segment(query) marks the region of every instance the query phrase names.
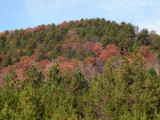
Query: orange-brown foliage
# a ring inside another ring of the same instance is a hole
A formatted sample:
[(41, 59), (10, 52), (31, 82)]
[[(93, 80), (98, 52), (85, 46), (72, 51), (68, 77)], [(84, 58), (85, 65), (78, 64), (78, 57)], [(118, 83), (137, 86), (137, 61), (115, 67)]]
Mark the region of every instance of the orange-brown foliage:
[(63, 69), (62, 70), (63, 74), (66, 70), (68, 70), (72, 73), (75, 71), (78, 66), (80, 66), (80, 62), (75, 59), (73, 59), (69, 62), (59, 62), (59, 67)]
[(68, 22), (64, 21), (64, 22), (58, 25), (60, 27), (64, 25), (65, 26), (67, 26), (71, 23), (75, 23), (77, 21), (70, 21)]
[[(34, 65), (35, 63), (34, 59), (32, 59), (32, 57), (29, 57), (29, 56), (24, 56), (20, 59), (20, 62), (15, 64), (15, 67), (19, 69), (23, 69), (25, 73), (30, 68), (31, 65)], [(34, 57), (33, 58), (34, 58)]]
[(24, 61), (20, 61), (20, 62), (15, 64), (15, 67), (18, 69), (23, 69), (24, 73), (25, 72), (30, 68), (31, 64), (28, 62)]
[(90, 42), (86, 42), (86, 43), (82, 45), (83, 48), (85, 52), (89, 52), (87, 51), (90, 50), (93, 48), (94, 44), (95, 43)]
[(51, 51), (50, 51), (46, 54), (47, 58), (51, 53)]
[(106, 49), (113, 49), (117, 50), (118, 49), (116, 45), (114, 44), (108, 44), (106, 47)]
[(62, 55), (63, 55), (70, 49), (77, 50), (80, 46), (82, 44), (78, 43), (72, 43), (68, 44), (63, 44), (62, 47)]
[(93, 58), (85, 58), (85, 60), (84, 61), (91, 64), (93, 67), (95, 64), (95, 60), (97, 59)]
[(48, 72), (52, 66), (54, 64), (51, 62), (47, 64), (46, 64), (44, 69), (43, 70), (43, 74), (46, 79), (48, 79)]
[(66, 57), (60, 56), (57, 58), (57, 61), (62, 62), (68, 62), (68, 59)]
[(30, 57), (28, 56), (25, 56), (21, 57), (20, 61), (28, 62), (28, 63), (32, 61)]
[(70, 48), (71, 50), (71, 45), (69, 44), (63, 44), (62, 47), (62, 54), (65, 54)]
[(44, 31), (45, 29), (45, 27), (43, 26), (37, 26), (36, 29), (35, 27), (33, 32), (35, 33), (35, 34), (41, 31)]
[(154, 66), (154, 65), (156, 62), (157, 53), (152, 50), (150, 50), (150, 47), (142, 46), (139, 48), (139, 52), (140, 54), (141, 52), (142, 58), (146, 63), (146, 67), (153, 66)]
[(31, 58), (33, 60), (35, 60), (39, 57), (40, 53), (41, 52), (37, 52), (37, 53), (32, 55)]
[(81, 45), (80, 43), (72, 43), (71, 46), (73, 50), (77, 50)]
[(103, 49), (102, 44), (99, 42), (97, 42), (93, 45), (92, 50), (92, 51), (95, 57), (97, 57), (101, 54), (100, 53)]
[(15, 52), (17, 52), (17, 54), (21, 51), (19, 49)]
[[(65, 35), (63, 39), (66, 39), (66, 43), (71, 43), (74, 39), (80, 39), (77, 37), (75, 30), (73, 29), (69, 31), (68, 32), (67, 35)], [(70, 37), (68, 38), (68, 37)], [(67, 39), (66, 38), (67, 38)]]
[(47, 59), (45, 60), (43, 60), (37, 63), (36, 62), (36, 66), (43, 68), (45, 68), (47, 64), (52, 63)]
[(8, 67), (4, 67), (4, 68), (0, 70), (0, 86), (4, 85), (4, 79), (9, 72), (10, 74), (13, 70), (14, 66), (10, 66), (10, 64)]
[(28, 28), (24, 31), (29, 32), (33, 32), (35, 30), (32, 28)]
[(11, 40), (9, 43), (12, 47), (13, 43)]
[(92, 64), (83, 64), (79, 67), (82, 72), (89, 82), (91, 82), (91, 81), (93, 77), (95, 72), (97, 72), (96, 68), (91, 65)]
[(104, 62), (102, 63), (106, 63), (108, 58), (118, 55), (120, 55), (120, 53), (116, 46), (112, 44), (111, 45), (107, 45), (106, 48), (107, 49), (105, 49), (100, 52), (100, 56), (98, 57)]
[(22, 70), (24, 69), (17, 69), (16, 72), (19, 79), (23, 81), (24, 80), (26, 79), (26, 73)]
[(67, 72), (65, 71), (69, 70), (71, 74), (76, 71), (77, 68), (79, 68), (87, 79), (90, 81), (92, 80), (90, 79), (92, 79), (95, 72), (96, 72), (96, 68), (94, 67), (93, 66), (93, 65), (87, 62), (84, 63), (75, 59), (70, 60), (72, 61), (63, 62), (59, 62), (59, 66), (62, 70), (62, 73)]

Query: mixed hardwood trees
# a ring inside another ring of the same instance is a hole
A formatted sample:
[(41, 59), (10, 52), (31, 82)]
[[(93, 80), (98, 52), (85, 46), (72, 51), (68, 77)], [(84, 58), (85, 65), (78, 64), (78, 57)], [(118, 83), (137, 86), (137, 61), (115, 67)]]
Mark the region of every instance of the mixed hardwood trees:
[[(0, 35), (0, 81), (1, 85), (0, 90), (0, 119), (6, 120), (15, 119), (39, 119), (52, 119), (95, 120), (99, 119), (114, 120), (149, 120), (160, 119), (160, 77), (158, 73), (160, 44), (160, 36), (154, 32), (149, 32), (146, 28), (138, 32), (138, 27), (123, 22), (119, 24), (114, 21), (107, 21), (104, 19), (87, 19), (85, 20), (65, 22), (59, 25), (52, 24), (50, 25), (43, 25), (33, 28), (29, 28), (25, 30), (6, 31)], [(10, 75), (6, 73), (10, 71)]]

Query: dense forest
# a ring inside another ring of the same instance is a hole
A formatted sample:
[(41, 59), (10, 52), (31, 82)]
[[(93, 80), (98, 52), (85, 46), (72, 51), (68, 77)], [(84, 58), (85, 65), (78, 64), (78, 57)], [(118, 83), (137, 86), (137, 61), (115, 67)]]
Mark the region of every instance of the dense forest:
[(156, 120), (160, 119), (160, 76), (159, 72), (160, 48), (160, 36), (154, 31), (150, 31), (146, 29), (139, 30), (138, 26), (123, 22), (119, 24), (114, 21), (107, 21), (104, 19), (96, 18), (98, 19), (82, 19), (78, 21), (74, 21), (64, 22), (58, 25), (53, 24), (45, 25), (41, 25), (34, 28), (30, 28), (11, 31), (5, 31), (0, 34), (0, 119), (5, 120), (10, 120), (14, 119), (23, 120), (35, 120), (47, 119), (56, 120), (109, 120)]

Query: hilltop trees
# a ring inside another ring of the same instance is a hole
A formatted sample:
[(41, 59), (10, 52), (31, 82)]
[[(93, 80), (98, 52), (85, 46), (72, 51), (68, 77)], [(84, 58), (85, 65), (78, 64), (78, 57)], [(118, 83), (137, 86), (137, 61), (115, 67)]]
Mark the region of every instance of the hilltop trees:
[[(83, 19), (79, 21), (75, 21), (65, 22), (59, 25), (52, 24), (50, 25), (41, 25), (34, 28), (29, 28), (25, 30), (24, 29), (12, 31), (8, 31), (0, 36), (0, 49), (1, 55), (4, 55), (11, 51), (15, 54), (11, 56), (12, 64), (14, 64), (19, 61), (20, 57), (15, 59), (16, 55), (17, 55), (16, 51), (22, 50), (24, 54), (22, 55), (30, 56), (38, 52), (42, 53), (37, 61), (45, 59), (54, 60), (59, 56), (64, 55), (70, 59), (72, 58), (76, 58), (81, 61), (87, 56), (84, 49), (83, 44), (89, 43), (93, 44), (97, 43), (97, 46), (91, 46), (95, 49), (99, 47), (105, 48), (108, 44), (115, 44), (120, 49), (120, 53), (122, 53), (124, 48), (129, 51), (133, 51), (135, 45), (140, 46), (144, 45), (147, 46), (152, 46), (152, 49), (159, 50), (158, 43), (159, 45), (159, 38), (157, 34), (152, 34), (146, 29), (141, 30), (140, 32), (136, 32), (138, 28), (128, 22), (128, 24), (123, 22), (119, 24), (114, 21), (106, 21), (105, 19), (101, 19), (97, 18), (98, 19)], [(68, 44), (73, 45), (69, 48), (67, 53), (64, 53), (61, 48), (64, 44)], [(98, 51), (94, 50), (93, 49), (92, 53), (94, 57), (98, 55)], [(73, 44), (77, 44), (77, 48), (75, 49)], [(101, 41), (102, 46), (98, 46)], [(52, 53), (46, 56), (45, 54), (50, 53), (48, 52)], [(3, 64), (9, 65), (9, 62)], [(73, 54), (70, 56), (66, 54)], [(90, 50), (93, 48), (89, 48)], [(82, 46), (82, 48), (79, 47)]]

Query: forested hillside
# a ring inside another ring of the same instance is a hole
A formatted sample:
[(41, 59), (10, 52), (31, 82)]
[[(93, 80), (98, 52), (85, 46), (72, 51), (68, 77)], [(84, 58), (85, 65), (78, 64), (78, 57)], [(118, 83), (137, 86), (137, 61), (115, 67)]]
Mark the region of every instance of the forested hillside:
[(146, 29), (139, 30), (138, 26), (123, 22), (119, 24), (114, 21), (107, 21), (104, 19), (82, 19), (79, 21), (64, 22), (58, 25), (53, 24), (47, 25), (41, 25), (34, 28), (28, 28), (24, 30), (5, 31), (0, 34), (0, 113), (0, 119), (27, 119), (54, 119), (60, 120), (67, 119), (72, 120), (81, 119), (90, 120), (94, 119), (111, 120), (147, 120), (160, 119), (160, 81), (159, 70), (160, 36), (154, 31), (150, 32)]

